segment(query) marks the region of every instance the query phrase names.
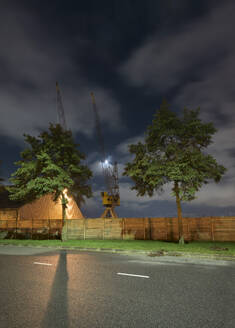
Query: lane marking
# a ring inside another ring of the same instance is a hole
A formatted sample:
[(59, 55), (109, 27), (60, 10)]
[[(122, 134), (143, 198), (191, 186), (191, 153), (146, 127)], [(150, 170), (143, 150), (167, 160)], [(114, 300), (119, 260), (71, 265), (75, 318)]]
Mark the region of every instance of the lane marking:
[(45, 265), (52, 266), (52, 264), (48, 263), (34, 262), (34, 264)]
[(147, 278), (151, 278), (149, 276), (141, 275), (132, 274), (122, 273), (116, 273), (119, 275), (131, 276), (136, 277)]

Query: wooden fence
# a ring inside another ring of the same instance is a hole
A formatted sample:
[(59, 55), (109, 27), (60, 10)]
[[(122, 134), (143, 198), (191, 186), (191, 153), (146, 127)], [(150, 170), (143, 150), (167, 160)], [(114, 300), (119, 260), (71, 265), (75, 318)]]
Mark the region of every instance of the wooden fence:
[(0, 239), (29, 239), (60, 239), (62, 228), (62, 219), (56, 220), (55, 219), (51, 220), (47, 219), (43, 220), (34, 220), (36, 219), (28, 220), (21, 220), (9, 218), (4, 220), (0, 219)]
[(18, 217), (18, 208), (6, 208), (4, 209), (0, 209), (0, 220), (10, 220), (8, 219), (16, 220)]
[[(177, 218), (119, 218), (117, 219), (105, 218), (91, 219), (77, 219), (67, 220), (63, 230), (63, 234), (68, 239), (130, 239), (155, 240), (176, 241), (178, 238), (178, 225)], [(183, 218), (183, 233), (186, 241), (198, 240), (203, 241), (235, 241), (235, 217), (203, 217), (199, 218)], [(11, 217), (3, 219), (0, 218), (0, 232), (9, 232), (11, 238), (15, 238), (20, 234), (26, 233), (29, 238), (37, 234), (41, 234), (45, 237), (60, 233), (62, 232), (62, 220), (34, 220), (18, 220)]]

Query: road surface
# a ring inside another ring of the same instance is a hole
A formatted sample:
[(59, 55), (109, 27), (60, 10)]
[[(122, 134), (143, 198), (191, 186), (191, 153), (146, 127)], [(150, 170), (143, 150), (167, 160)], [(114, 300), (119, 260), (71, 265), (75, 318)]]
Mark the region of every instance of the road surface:
[(183, 259), (167, 259), (162, 257), (154, 258), (143, 255), (127, 255), (41, 248), (6, 246), (0, 246), (0, 328), (35, 328), (39, 327), (52, 328), (68, 327), (85, 328), (137, 327), (172, 328), (235, 328), (235, 263), (223, 261), (208, 261), (198, 260), (193, 263), (182, 263)]

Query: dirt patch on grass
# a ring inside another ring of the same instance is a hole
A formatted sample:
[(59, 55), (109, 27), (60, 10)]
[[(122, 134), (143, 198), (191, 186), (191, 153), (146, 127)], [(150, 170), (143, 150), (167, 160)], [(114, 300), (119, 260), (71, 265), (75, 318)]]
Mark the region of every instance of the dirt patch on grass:
[(165, 251), (164, 250), (160, 250), (158, 251), (149, 253), (148, 256), (153, 257), (160, 256), (164, 256), (165, 255)]
[(228, 251), (229, 249), (225, 247), (225, 248), (217, 246), (211, 246), (210, 248), (211, 250), (220, 251)]

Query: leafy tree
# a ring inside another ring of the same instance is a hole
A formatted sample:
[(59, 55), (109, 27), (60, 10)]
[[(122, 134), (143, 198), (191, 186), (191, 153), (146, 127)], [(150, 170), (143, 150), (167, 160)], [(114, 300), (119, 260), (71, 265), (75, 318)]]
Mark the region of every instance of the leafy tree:
[(212, 123), (203, 123), (199, 117), (200, 109), (192, 110), (184, 109), (182, 117), (177, 117), (177, 115), (169, 109), (168, 103), (164, 100), (159, 109), (154, 116), (152, 123), (147, 129), (145, 137), (145, 142), (141, 143), (129, 145), (129, 152), (136, 156), (131, 162), (126, 164), (123, 174), (130, 177), (134, 181), (135, 185), (130, 189), (137, 190), (137, 196), (149, 195), (153, 197), (154, 191), (163, 191), (163, 185), (170, 182), (174, 185), (173, 186), (171, 195), (176, 197), (178, 219), (179, 237), (179, 242), (184, 243), (182, 224), (182, 220), (181, 201), (190, 201), (196, 198), (195, 193), (201, 188), (203, 184), (207, 184), (211, 179), (218, 183), (226, 170), (222, 165), (218, 165), (215, 159), (210, 155), (204, 153), (204, 149), (212, 142), (212, 136), (216, 131)]
[(87, 184), (87, 180), (91, 178), (92, 174), (87, 166), (81, 164), (81, 160), (85, 160), (85, 155), (78, 150), (79, 145), (74, 143), (71, 131), (64, 131), (59, 124), (56, 125), (50, 124), (49, 131), (42, 132), (37, 138), (29, 135), (24, 134), (25, 142), (30, 145), (21, 154), (22, 160), (15, 163), (19, 167), (11, 176), (10, 181), (14, 184), (8, 188), (10, 195), (10, 199), (15, 200), (22, 200), (31, 201), (44, 195), (50, 193), (54, 193), (54, 202), (60, 197), (62, 198), (62, 206), (63, 222), (65, 218), (67, 201), (63, 192), (67, 188), (71, 196), (72, 194), (76, 201), (79, 201), (79, 206), (84, 200), (84, 196), (91, 197), (91, 187)]

